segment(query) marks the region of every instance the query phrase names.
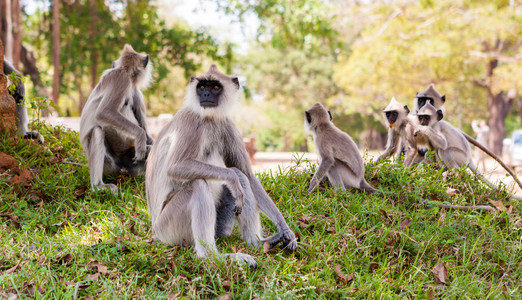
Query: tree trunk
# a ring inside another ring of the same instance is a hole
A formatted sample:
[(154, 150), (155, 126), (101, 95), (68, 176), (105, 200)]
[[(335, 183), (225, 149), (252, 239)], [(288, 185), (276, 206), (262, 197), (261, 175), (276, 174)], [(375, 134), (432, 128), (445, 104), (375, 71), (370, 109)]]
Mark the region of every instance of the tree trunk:
[(503, 91), (494, 95), (489, 88), (488, 91), (488, 107), (490, 112), (489, 121), (490, 132), (489, 139), (489, 148), (495, 155), (501, 156), (502, 152), (503, 143), (502, 142), (506, 135), (505, 130), (505, 126), (504, 122), (506, 117), (513, 102), (514, 97), (506, 95)]
[(53, 0), (52, 16), (53, 20), (52, 31), (52, 42), (53, 64), (54, 71), (53, 78), (53, 83), (52, 100), (56, 106), (58, 101), (59, 96), (60, 78), (60, 45), (59, 47), (60, 39), (59, 35), (60, 33), (60, 21), (59, 17), (60, 7), (60, 0)]
[(13, 34), (12, 11), (12, 4), (11, 0), (5, 0), (5, 25), (4, 29), (5, 35), (5, 45), (4, 54), (6, 59), (12, 62), (13, 56)]
[[(16, 128), (15, 123), (15, 110), (16, 104), (13, 98), (8, 94), (7, 89), (7, 77), (3, 73), (3, 65), (4, 55), (2, 42), (0, 40), (0, 132), (9, 132), (12, 134), (14, 134)], [(0, 24), (0, 30), (1, 28), (1, 22)]]
[(21, 9), (19, 0), (12, 0), (12, 14), (11, 12), (12, 20), (12, 26), (13, 24), (12, 31), (13, 42), (12, 49), (13, 53), (12, 54), (12, 62), (14, 67), (19, 70), (21, 49), (22, 42), (21, 33)]
[[(97, 0), (90, 0), (90, 11), (91, 17), (90, 30), (90, 34), (91, 44), (93, 47), (91, 51), (91, 88), (94, 89), (97, 83), (97, 72), (98, 53), (96, 43), (95, 44), (97, 29), (96, 31), (97, 15)], [(81, 109), (84, 106), (80, 103)]]

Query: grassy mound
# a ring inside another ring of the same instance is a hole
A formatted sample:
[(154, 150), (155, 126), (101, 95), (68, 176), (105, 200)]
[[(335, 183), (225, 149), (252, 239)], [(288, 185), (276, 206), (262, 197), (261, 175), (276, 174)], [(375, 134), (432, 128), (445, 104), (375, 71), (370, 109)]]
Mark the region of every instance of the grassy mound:
[[(106, 180), (118, 184), (122, 193), (116, 196), (106, 192), (94, 192), (89, 189), (89, 172), (76, 133), (59, 128), (43, 127), (46, 142), (43, 146), (28, 140), (12, 140), (1, 136), (0, 151), (19, 162), (18, 171), (0, 171), (0, 299), (15, 294), (19, 297), (66, 298), (74, 297), (109, 298), (216, 298), (226, 299), (271, 298), (332, 298), (355, 297), (365, 298), (414, 297), (477, 298), (522, 297), (522, 230), (521, 205), (508, 199), (505, 191), (494, 191), (484, 186), (473, 176), (462, 170), (447, 172), (427, 166), (406, 170), (398, 165), (390, 163), (367, 167), (366, 178), (380, 190), (389, 192), (390, 196), (369, 195), (355, 190), (335, 193), (329, 188), (309, 196), (306, 191), (315, 166), (308, 161), (300, 161), (278, 174), (259, 174), (261, 181), (300, 240), (302, 250), (297, 253), (248, 248), (240, 238), (236, 229), (231, 237), (218, 239), (218, 247), (223, 253), (238, 251), (250, 254), (258, 261), (258, 268), (253, 271), (242, 265), (198, 259), (190, 247), (170, 247), (152, 242), (143, 177), (134, 178), (122, 176)], [(440, 209), (435, 205), (440, 202), (464, 205), (494, 204), (499, 211), (495, 213), (457, 211)], [(274, 225), (263, 216), (264, 234), (275, 233)], [(428, 204), (421, 204), (421, 198), (429, 200)]]

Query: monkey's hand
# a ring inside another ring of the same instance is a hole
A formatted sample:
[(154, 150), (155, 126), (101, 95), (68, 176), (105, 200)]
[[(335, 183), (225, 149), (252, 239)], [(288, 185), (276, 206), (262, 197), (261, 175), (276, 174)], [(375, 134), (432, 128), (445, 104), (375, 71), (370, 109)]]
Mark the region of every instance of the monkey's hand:
[(146, 158), (147, 152), (147, 145), (146, 143), (147, 139), (146, 134), (144, 130), (143, 130), (136, 136), (135, 143), (135, 156), (133, 160), (134, 164), (136, 164), (141, 161), (142, 161)]
[(308, 194), (309, 194), (313, 193), (316, 189), (318, 184), (317, 181), (316, 177), (314, 176), (311, 181), (308, 189)]
[(417, 136), (419, 132), (422, 132), (421, 128), (419, 127), (415, 129), (413, 133), (414, 136)]
[(231, 168), (229, 169), (233, 171), (233, 176), (234, 178), (227, 184), (232, 195), (232, 196), (235, 200), (235, 207), (233, 211), (237, 216), (241, 213), (243, 205), (244, 205), (244, 197), (245, 191), (244, 193), (243, 185), (248, 184), (247, 182), (241, 182), (244, 176), (240, 176), (243, 174), (236, 168)]
[(146, 135), (147, 141), (146, 140), (146, 145), (149, 146), (153, 145), (154, 141), (152, 137), (147, 133)]
[(281, 243), (280, 248), (292, 251), (295, 251), (297, 248), (297, 240), (294, 233), (288, 228), (281, 231), (274, 235), (268, 237), (260, 240), (264, 243), (268, 243), (269, 247), (267, 248), (271, 249), (273, 248), (280, 243)]

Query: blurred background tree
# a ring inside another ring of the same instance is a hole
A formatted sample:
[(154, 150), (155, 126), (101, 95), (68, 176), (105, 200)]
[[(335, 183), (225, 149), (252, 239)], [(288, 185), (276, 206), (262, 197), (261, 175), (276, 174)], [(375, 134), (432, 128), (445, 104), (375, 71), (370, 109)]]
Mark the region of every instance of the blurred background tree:
[[(130, 43), (137, 51), (148, 52), (154, 64), (155, 82), (146, 93), (148, 114), (173, 113), (180, 107), (188, 77), (215, 61), (228, 73), (239, 75), (245, 92), (236, 118), (245, 135), (256, 135), (258, 149), (284, 151), (307, 150), (311, 145), (303, 130), (303, 112), (315, 102), (322, 102), (331, 109), (336, 124), (351, 135), (362, 147), (380, 148), (385, 144), (386, 130), (383, 124), (382, 110), (393, 96), (411, 107), (415, 94), (434, 82), (439, 91), (447, 96), (446, 119), (458, 127), (471, 134), (471, 120), (487, 119), (491, 128), (490, 149), (500, 154), (503, 139), (509, 132), (522, 126), (522, 25), (522, 0), (473, 1), (469, 0), (398, 0), (394, 1), (320, 0), (217, 0), (199, 0), (192, 2), (193, 14), (172, 14), (176, 7), (191, 1), (105, 0), (38, 1), (34, 0), (0, 0), (1, 37), (6, 47), (6, 56), (31, 78), (36, 94), (50, 96), (53, 83), (57, 84), (59, 95), (57, 99), (60, 115), (78, 116), (90, 92), (104, 70), (110, 67), (125, 43)], [(207, 18), (207, 13), (218, 14), (219, 18), (232, 20), (226, 27), (222, 22), (196, 27), (193, 18)], [(59, 22), (59, 35), (53, 44), (59, 44), (59, 59), (53, 72), (52, 30)], [(52, 10), (59, 3), (59, 18), (53, 18)], [(253, 27), (254, 34), (250, 37), (244, 32)], [(242, 34), (229, 29), (239, 25)], [(239, 43), (236, 35), (244, 35)]]

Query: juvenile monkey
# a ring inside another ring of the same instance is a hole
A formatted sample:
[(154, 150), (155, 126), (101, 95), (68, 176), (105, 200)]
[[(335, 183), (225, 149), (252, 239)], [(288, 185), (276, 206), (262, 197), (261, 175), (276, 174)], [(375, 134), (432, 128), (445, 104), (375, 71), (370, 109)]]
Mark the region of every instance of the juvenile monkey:
[[(435, 88), (433, 84), (430, 84), (428, 88), (421, 92), (417, 93), (414, 103), (414, 114), (420, 109), (427, 103), (431, 104), (433, 106), (437, 109), (442, 109), (446, 99), (445, 95), (441, 95)], [(497, 161), (513, 178), (522, 189), (522, 184), (519, 180), (515, 173), (496, 155), (475, 139), (464, 132), (459, 130), (464, 137), (467, 141), (483, 151)], [(415, 139), (420, 140), (423, 138), (419, 136)], [(423, 149), (421, 147), (418, 149)], [(419, 151), (419, 156), (421, 153)]]
[[(186, 242), (194, 246), (197, 256), (204, 257), (211, 255), (222, 258), (216, 247), (215, 238), (222, 236), (230, 236), (236, 219), (243, 239), (251, 246), (257, 246), (262, 241), (268, 242), (272, 247), (280, 242), (288, 249), (294, 251), (297, 247), (296, 239), (279, 210), (264, 190), (260, 182), (254, 175), (246, 149), (238, 129), (230, 118), (231, 108), (238, 100), (240, 87), (237, 77), (230, 77), (220, 72), (216, 65), (212, 65), (207, 73), (190, 79), (183, 106), (174, 117), (161, 131), (152, 149), (147, 163), (146, 176), (146, 188), (148, 209), (156, 239), (168, 245), (182, 244)], [(259, 210), (263, 211), (275, 224), (279, 233), (262, 240)], [(227, 254), (234, 260), (248, 263), (252, 267), (256, 266), (255, 260), (249, 255), (241, 253)]]
[(127, 173), (137, 175), (144, 172), (148, 147), (154, 142), (147, 131), (144, 98), (141, 90), (150, 83), (152, 67), (148, 55), (135, 52), (133, 48), (127, 44), (123, 48), (120, 58), (113, 63), (113, 68), (106, 70), (95, 88), (89, 97), (81, 115), (80, 132), (80, 139), (89, 163), (91, 187), (99, 189), (108, 189), (116, 194), (118, 188), (112, 184), (104, 184), (102, 179), (103, 175)]
[(309, 110), (305, 111), (305, 120), (304, 125), (306, 131), (312, 134), (320, 160), (320, 164), (312, 178), (308, 189), (308, 193), (312, 193), (316, 188), (325, 175), (334, 188), (344, 190), (347, 188), (356, 188), (371, 192), (381, 193), (369, 184), (364, 178), (365, 170), (363, 160), (355, 143), (350, 136), (336, 127), (332, 122), (332, 117), (330, 112), (320, 103), (315, 103)]
[[(19, 81), (15, 83), (15, 87), (14, 91), (8, 91), (14, 99), (16, 103), (15, 116), (16, 118), (17, 128), (22, 137), (28, 139), (38, 139), (39, 143), (44, 143), (44, 138), (39, 132), (35, 131), (28, 131), (28, 118), (27, 109), (25, 105), (25, 88), (24, 84), (21, 80), (22, 76), (8, 61), (4, 60), (3, 63), (3, 72), (7, 77), (14, 72)], [(8, 87), (12, 84), (8, 78)]]
[[(425, 135), (430, 148), (434, 149), (438, 157), (447, 168), (459, 168), (463, 166), (467, 166), (482, 180), (489, 186), (498, 190), (498, 187), (485, 178), (477, 169), (472, 159), (471, 149), (465, 137), (460, 130), (454, 127), (449, 123), (443, 120), (443, 114), (442, 110), (436, 108), (429, 103), (427, 103), (416, 113), (419, 121), (419, 125), (414, 132), (415, 137), (420, 134)], [(513, 198), (522, 199), (520, 196), (512, 195)]]
[(416, 118), (408, 114), (410, 111), (407, 105), (402, 105), (394, 98), (392, 98), (388, 106), (384, 110), (384, 115), (388, 128), (388, 138), (385, 150), (379, 157), (376, 162), (377, 163), (397, 152), (399, 156), (401, 148), (406, 154), (403, 164), (405, 167), (409, 167), (414, 163), (416, 163), (417, 151), (424, 151), (422, 150), (418, 150), (413, 134), (416, 124)]

